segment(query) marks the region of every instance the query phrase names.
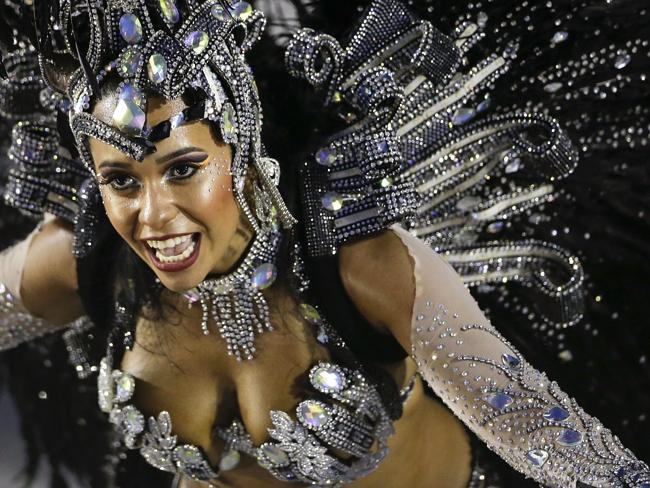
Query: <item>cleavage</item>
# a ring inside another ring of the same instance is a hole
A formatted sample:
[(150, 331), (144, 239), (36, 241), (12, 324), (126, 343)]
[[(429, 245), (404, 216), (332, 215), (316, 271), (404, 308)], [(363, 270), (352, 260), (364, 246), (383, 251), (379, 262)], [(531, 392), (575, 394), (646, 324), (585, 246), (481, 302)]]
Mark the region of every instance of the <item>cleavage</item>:
[[(166, 392), (166, 399), (159, 394), (154, 402), (142, 399), (152, 414), (159, 410), (177, 411), (171, 418), (176, 430), (183, 430), (181, 424), (195, 412), (207, 421), (208, 417), (213, 418), (213, 425), (204, 427), (207, 434), (217, 427), (226, 428), (235, 419), (241, 420), (254, 443), (258, 445), (269, 439), (267, 428), (271, 427), (270, 410), (284, 411), (293, 417), (297, 403), (315, 394), (309, 383), (308, 374), (310, 368), (319, 361), (329, 361), (329, 351), (315, 339), (314, 328), (292, 309), (271, 310), (271, 317), (275, 329), (255, 336), (255, 344), (257, 351), (255, 359), (240, 361), (228, 355), (225, 341), (219, 335), (216, 326), (211, 323), (211, 335), (205, 337), (200, 330), (200, 306), (184, 312), (180, 323), (165, 325), (167, 332), (159, 333), (159, 324), (139, 324), (136, 335), (138, 347), (126, 357), (125, 370), (150, 384), (155, 383)], [(185, 398), (172, 398), (178, 394)]]

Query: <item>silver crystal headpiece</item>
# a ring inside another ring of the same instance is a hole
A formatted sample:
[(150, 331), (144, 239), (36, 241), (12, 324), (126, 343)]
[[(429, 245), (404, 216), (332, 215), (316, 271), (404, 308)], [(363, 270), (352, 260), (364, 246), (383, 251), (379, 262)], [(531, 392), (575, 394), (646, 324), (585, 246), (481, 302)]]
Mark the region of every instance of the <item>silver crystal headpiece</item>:
[[(262, 156), (261, 130), (262, 116), (260, 101), (252, 71), (245, 59), (245, 54), (258, 40), (265, 26), (265, 16), (246, 2), (227, 3), (219, 0), (178, 2), (174, 0), (147, 1), (143, 0), (125, 0), (120, 2), (98, 2), (86, 5), (90, 34), (86, 57), (76, 48), (80, 66), (71, 76), (67, 84), (67, 94), (71, 101), (70, 124), (83, 162), (92, 172), (92, 161), (88, 143), (89, 137), (94, 137), (117, 148), (134, 159), (141, 160), (155, 149), (154, 143), (168, 136), (175, 127), (200, 118), (210, 119), (219, 126), (224, 141), (234, 146), (234, 157), (231, 169), (235, 179), (235, 196), (256, 231), (267, 224), (256, 218), (243, 197), (243, 180), (250, 164), (256, 169), (263, 189), (268, 193), (284, 227), (289, 229), (295, 222), (278, 192), (278, 166)], [(153, 128), (146, 120), (147, 95), (156, 94), (168, 99), (179, 98), (189, 90), (203, 99)], [(118, 81), (115, 104), (110, 123), (101, 122), (89, 112), (104, 83), (116, 77)], [(74, 8), (67, 1), (61, 15), (72, 15)]]

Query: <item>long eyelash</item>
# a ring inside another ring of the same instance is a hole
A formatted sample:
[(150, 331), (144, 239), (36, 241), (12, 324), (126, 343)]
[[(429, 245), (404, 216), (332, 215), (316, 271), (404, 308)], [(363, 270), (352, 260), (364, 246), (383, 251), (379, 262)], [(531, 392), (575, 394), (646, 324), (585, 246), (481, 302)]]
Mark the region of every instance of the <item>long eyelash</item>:
[(203, 166), (203, 163), (198, 163), (191, 161), (182, 161), (172, 165), (169, 169), (170, 171), (180, 166), (187, 166), (192, 167), (193, 171), (190, 175), (186, 176), (182, 176), (172, 177), (176, 180), (181, 180), (188, 179), (195, 175)]
[[(123, 175), (119, 173), (111, 173), (106, 176), (98, 175), (98, 182), (100, 186), (107, 186), (112, 184), (115, 179)], [(116, 191), (124, 191), (132, 188), (128, 186), (124, 188), (119, 188), (111, 187)], [(126, 175), (130, 178), (131, 176)]]
[(113, 178), (109, 177), (101, 176), (103, 175), (98, 175), (97, 180), (99, 185), (104, 186), (109, 185), (113, 180)]

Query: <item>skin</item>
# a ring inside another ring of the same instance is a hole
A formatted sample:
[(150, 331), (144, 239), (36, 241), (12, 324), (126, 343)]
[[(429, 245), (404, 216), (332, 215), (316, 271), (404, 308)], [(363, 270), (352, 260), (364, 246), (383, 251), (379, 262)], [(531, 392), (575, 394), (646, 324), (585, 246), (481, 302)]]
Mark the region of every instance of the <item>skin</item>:
[[(232, 151), (230, 146), (217, 139), (206, 121), (201, 120), (173, 129), (170, 137), (157, 143), (155, 152), (146, 156), (142, 162), (135, 161), (115, 148), (95, 139), (91, 139), (90, 146), (107, 216), (116, 230), (138, 256), (150, 266), (167, 289), (177, 292), (192, 289), (210, 274), (223, 274), (233, 267), (252, 238), (252, 230), (240, 211), (233, 195), (233, 180), (230, 170)], [(155, 264), (146, 240), (165, 236), (200, 234), (200, 250), (198, 260), (186, 270), (173, 272), (160, 270)], [(148, 102), (147, 122), (154, 125), (181, 111), (185, 106), (181, 100), (169, 101), (152, 96)], [(107, 96), (96, 105), (94, 113), (99, 119), (109, 123), (115, 100)]]
[[(269, 440), (270, 410), (294, 411), (296, 404), (310, 395), (304, 385), (306, 372), (316, 361), (329, 359), (329, 351), (316, 341), (311, 326), (302, 319), (295, 297), (276, 285), (264, 291), (270, 310), (274, 330), (256, 337), (257, 359), (240, 363), (227, 354), (226, 342), (215, 332), (206, 338), (201, 331), (201, 307), (189, 305), (178, 292), (194, 287), (208, 275), (226, 273), (242, 256), (253, 235), (234, 198), (230, 173), (231, 149), (215, 138), (205, 122), (196, 122), (172, 131), (171, 137), (157, 144), (157, 151), (140, 163), (97, 140), (90, 143), (99, 180), (113, 178), (113, 184), (101, 185), (104, 204), (111, 223), (133, 250), (151, 267), (168, 290), (162, 298), (176, 310), (157, 322), (140, 317), (136, 326), (136, 345), (126, 353), (119, 368), (135, 376), (137, 385), (133, 402), (147, 416), (169, 411), (178, 440), (202, 447), (212, 463), (217, 464), (225, 445), (212, 433), (215, 426), (226, 427), (234, 416), (240, 416), (256, 445)], [(470, 474), (470, 448), (463, 426), (442, 403), (426, 395), (420, 377), (389, 440), (390, 453), (373, 473), (350, 484), (356, 488), (402, 488), (465, 488)], [(339, 273), (346, 291), (359, 311), (380, 332), (393, 335), (406, 351), (410, 351), (411, 315), (415, 293), (412, 259), (398, 237), (390, 230), (344, 246), (339, 251)], [(187, 270), (175, 273), (160, 271), (152, 262), (142, 238), (181, 233), (201, 233), (201, 248), (198, 260)], [(180, 487), (240, 487), (253, 488), (286, 487), (246, 455), (242, 457), (238, 468), (209, 483), (182, 478)], [(150, 123), (166, 119), (183, 108), (181, 101), (154, 100), (149, 103), (147, 116)], [(408, 355), (402, 362), (376, 364), (391, 375), (399, 386), (404, 386), (417, 367)], [(162, 158), (187, 146), (197, 148), (192, 165), (201, 166), (191, 177), (182, 180), (170, 179), (170, 175), (187, 175), (189, 163), (180, 161), (157, 162)], [(70, 232), (47, 226), (31, 247), (44, 252), (59, 232)], [(58, 249), (69, 268), (74, 270), (70, 240), (59, 237)], [(97, 116), (109, 121), (114, 100), (104, 99), (94, 108)], [(68, 271), (60, 288), (70, 293), (76, 289), (76, 276)], [(118, 169), (101, 165), (108, 161), (123, 163)], [(50, 305), (56, 309), (64, 309), (61, 303)], [(52, 315), (52, 310), (32, 303)]]

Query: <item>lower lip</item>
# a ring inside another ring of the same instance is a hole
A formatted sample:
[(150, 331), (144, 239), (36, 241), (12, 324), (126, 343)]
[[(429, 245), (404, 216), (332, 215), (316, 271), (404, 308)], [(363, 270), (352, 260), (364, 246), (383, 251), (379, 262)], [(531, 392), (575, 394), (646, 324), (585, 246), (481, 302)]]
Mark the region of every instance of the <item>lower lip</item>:
[(153, 262), (157, 269), (168, 272), (177, 272), (182, 271), (192, 266), (198, 258), (200, 249), (201, 240), (201, 236), (199, 235), (194, 244), (195, 248), (192, 254), (184, 260), (171, 263), (164, 263), (158, 260), (154, 251), (148, 246), (147, 247), (148, 252)]

